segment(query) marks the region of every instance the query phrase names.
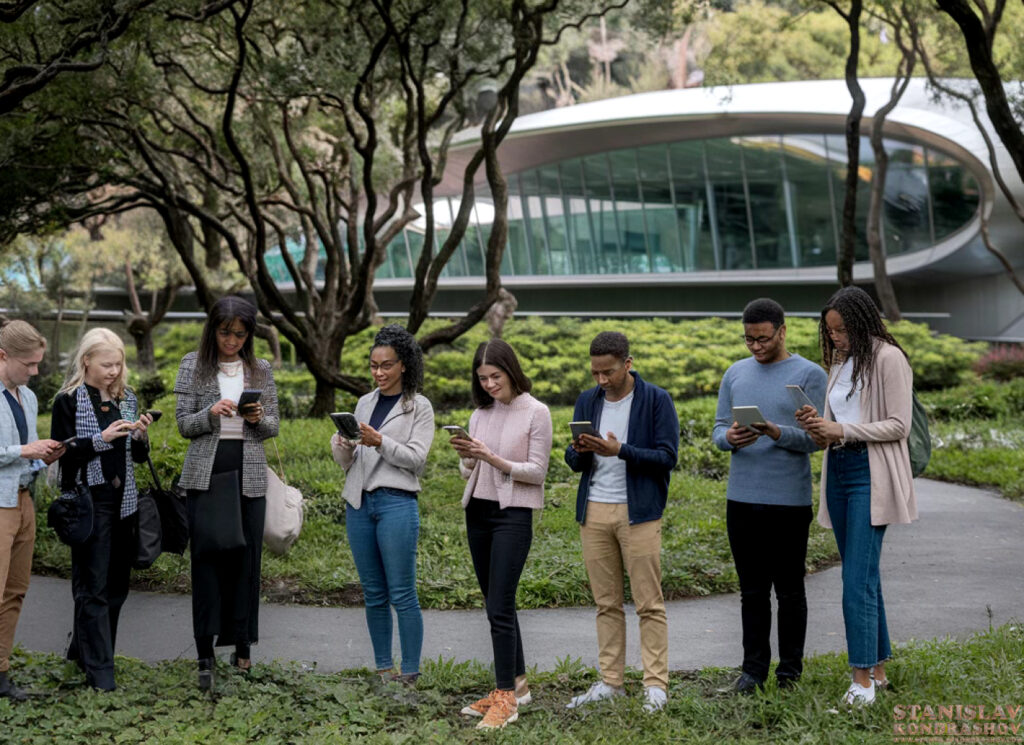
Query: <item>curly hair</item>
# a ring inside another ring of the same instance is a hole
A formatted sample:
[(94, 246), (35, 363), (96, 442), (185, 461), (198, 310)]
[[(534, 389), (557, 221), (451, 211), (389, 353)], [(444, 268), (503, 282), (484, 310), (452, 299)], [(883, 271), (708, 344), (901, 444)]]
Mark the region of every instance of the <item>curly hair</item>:
[(392, 347), (405, 369), (402, 375), (402, 392), (403, 400), (411, 401), (422, 388), (424, 375), (424, 364), (422, 351), (414, 336), (401, 326), (396, 324), (392, 324), (382, 327), (376, 335), (370, 348), (370, 352), (379, 347)]
[[(822, 310), (819, 326), (819, 336), (823, 365), (827, 368), (844, 361), (849, 357), (853, 359), (852, 385), (848, 398), (866, 382), (872, 371), (875, 359), (874, 340), (879, 339), (893, 345), (906, 353), (887, 329), (872, 299), (863, 289), (849, 285), (835, 292)], [(842, 319), (848, 336), (849, 348), (845, 354), (837, 349), (832, 339), (825, 319), (828, 312), (835, 310)]]

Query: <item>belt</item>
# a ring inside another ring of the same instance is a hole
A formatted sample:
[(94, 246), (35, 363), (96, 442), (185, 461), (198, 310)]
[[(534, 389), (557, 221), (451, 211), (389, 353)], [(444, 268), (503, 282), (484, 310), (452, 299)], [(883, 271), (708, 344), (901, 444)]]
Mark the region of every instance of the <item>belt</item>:
[(29, 487), (25, 486), (18, 486), (18, 495), (19, 499), (22, 495), (30, 495), (31, 493)]
[(854, 442), (843, 442), (837, 441), (829, 445), (829, 449), (834, 451), (839, 450), (844, 450), (848, 452), (865, 452), (867, 449), (867, 443), (862, 441)]

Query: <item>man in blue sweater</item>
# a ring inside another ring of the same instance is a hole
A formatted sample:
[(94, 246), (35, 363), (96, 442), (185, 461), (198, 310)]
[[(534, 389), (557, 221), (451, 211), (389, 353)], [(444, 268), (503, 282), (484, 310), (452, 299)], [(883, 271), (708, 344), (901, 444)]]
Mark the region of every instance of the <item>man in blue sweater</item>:
[[(778, 641), (780, 662), (775, 672), (780, 688), (794, 684), (800, 678), (807, 621), (807, 610), (804, 581), (809, 524), (812, 518), (810, 453), (819, 448), (796, 422), (794, 414), (799, 407), (786, 385), (799, 385), (819, 411), (823, 409), (827, 377), (820, 366), (786, 350), (786, 330), (783, 308), (774, 300), (761, 298), (748, 303), (743, 313), (744, 340), (752, 356), (735, 363), (724, 374), (720, 388), (713, 437), (715, 445), (732, 453), (727, 493), (727, 530), (740, 585), (744, 656), (741, 675), (733, 686), (738, 693), (749, 693), (765, 684), (770, 666), (771, 590), (774, 585), (778, 606)], [(749, 429), (733, 421), (733, 406), (757, 406), (766, 421)]]
[(590, 343), (591, 371), (597, 386), (582, 393), (575, 404), (574, 420), (591, 422), (598, 435), (581, 435), (566, 449), (565, 460), (573, 471), (581, 473), (576, 509), (586, 569), (597, 608), (597, 630), (601, 679), (568, 703), (569, 709), (623, 694), (626, 641), (623, 569), (629, 574), (632, 595), (639, 621), (645, 692), (644, 711), (661, 711), (667, 700), (668, 674), (668, 638), (665, 606), (661, 588), (661, 519), (667, 500), (670, 474), (678, 458), (679, 428), (677, 413), (668, 392), (646, 381), (633, 371), (627, 338), (618, 332), (602, 332)]

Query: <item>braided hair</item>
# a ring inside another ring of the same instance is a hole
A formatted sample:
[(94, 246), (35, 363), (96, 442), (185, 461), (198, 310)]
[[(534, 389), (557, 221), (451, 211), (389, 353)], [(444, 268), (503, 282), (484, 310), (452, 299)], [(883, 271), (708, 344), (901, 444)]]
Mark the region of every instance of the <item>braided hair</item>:
[[(831, 297), (821, 312), (819, 327), (819, 338), (823, 364), (827, 369), (849, 358), (853, 358), (852, 385), (848, 398), (865, 383), (872, 372), (875, 359), (874, 342), (876, 338), (895, 346), (906, 356), (906, 353), (887, 329), (871, 297), (859, 287), (849, 286), (840, 289)], [(845, 353), (837, 349), (832, 339), (825, 319), (828, 312), (835, 310), (841, 317), (848, 336), (849, 349)]]
[(422, 388), (424, 375), (423, 353), (414, 336), (401, 326), (396, 324), (392, 324), (383, 327), (376, 335), (370, 349), (371, 353), (377, 347), (392, 347), (405, 369), (402, 375), (402, 395), (404, 401), (411, 401)]

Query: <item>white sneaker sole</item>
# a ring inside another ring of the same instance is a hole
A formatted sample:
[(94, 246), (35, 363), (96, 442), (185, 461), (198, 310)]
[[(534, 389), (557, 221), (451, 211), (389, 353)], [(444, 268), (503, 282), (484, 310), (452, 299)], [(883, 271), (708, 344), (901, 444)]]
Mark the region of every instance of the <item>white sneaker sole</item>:
[[(482, 718), (484, 715), (471, 707), (472, 706), (466, 706), (459, 712), (463, 715), (473, 717)], [(530, 691), (529, 691), (522, 697), (517, 697), (517, 707), (521, 707), (532, 703), (532, 696)]]

